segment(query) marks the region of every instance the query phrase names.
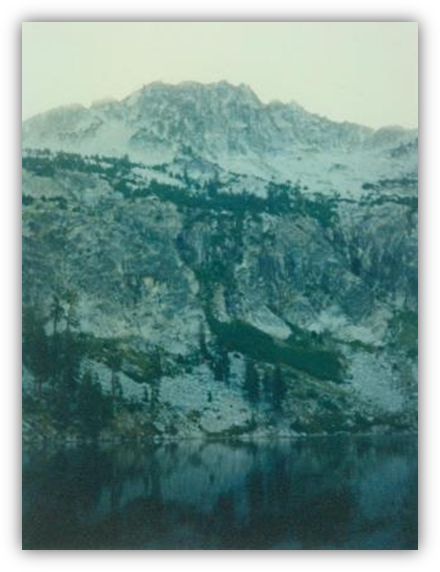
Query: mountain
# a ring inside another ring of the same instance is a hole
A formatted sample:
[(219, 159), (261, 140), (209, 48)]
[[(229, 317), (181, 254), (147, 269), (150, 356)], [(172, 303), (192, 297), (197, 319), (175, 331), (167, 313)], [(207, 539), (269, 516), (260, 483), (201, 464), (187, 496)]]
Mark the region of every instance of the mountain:
[(396, 128), (377, 130), (333, 122), (311, 114), (295, 104), (262, 104), (249, 88), (222, 83), (205, 86), (191, 82), (175, 86), (153, 83), (120, 102), (57, 109), (23, 123), (23, 291), (24, 439), (141, 438), (295, 436), (321, 433), (411, 430), (417, 429), (417, 133)]
[(176, 86), (156, 83), (146, 86), (121, 101), (105, 101), (86, 108), (82, 106), (62, 107), (36, 116), (23, 123), (23, 147), (70, 151), (77, 153), (116, 156), (128, 155), (132, 160), (150, 164), (169, 163), (182, 156), (195, 155), (230, 171), (270, 178), (298, 181), (318, 191), (350, 193), (353, 183), (390, 178), (414, 177), (417, 172), (417, 131), (393, 127), (376, 130), (350, 123), (338, 123), (308, 112), (296, 103), (284, 104), (277, 101), (264, 105), (248, 86), (234, 86), (226, 82), (205, 85), (193, 82), (187, 82)]

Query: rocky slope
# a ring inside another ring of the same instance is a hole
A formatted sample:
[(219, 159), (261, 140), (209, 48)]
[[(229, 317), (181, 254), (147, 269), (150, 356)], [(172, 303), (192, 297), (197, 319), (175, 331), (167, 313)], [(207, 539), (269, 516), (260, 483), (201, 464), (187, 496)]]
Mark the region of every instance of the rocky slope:
[(94, 107), (55, 110), (24, 123), (23, 171), (24, 437), (152, 437), (292, 435), (342, 431), (416, 429), (417, 407), (417, 139), (415, 133), (394, 129), (376, 131), (319, 118), (294, 105), (262, 104), (247, 87), (223, 83), (207, 86), (190, 83), (175, 87), (153, 84), (124, 100)]

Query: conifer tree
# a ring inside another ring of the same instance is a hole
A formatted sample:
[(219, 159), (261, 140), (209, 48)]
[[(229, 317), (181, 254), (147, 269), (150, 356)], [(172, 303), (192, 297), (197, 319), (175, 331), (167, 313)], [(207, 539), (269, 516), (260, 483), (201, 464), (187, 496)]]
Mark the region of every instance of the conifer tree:
[(253, 362), (249, 360), (246, 360), (245, 365), (245, 376), (243, 388), (248, 399), (252, 403), (257, 403), (260, 399), (259, 376), (257, 371)]

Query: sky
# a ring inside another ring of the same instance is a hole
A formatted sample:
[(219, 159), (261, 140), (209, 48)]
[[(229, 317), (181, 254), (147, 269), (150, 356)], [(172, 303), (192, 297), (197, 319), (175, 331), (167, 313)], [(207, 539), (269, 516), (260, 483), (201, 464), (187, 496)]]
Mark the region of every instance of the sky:
[(418, 23), (406, 22), (292, 23), (166, 23), (45, 22), (23, 24), (22, 39), (22, 111), (24, 119), (57, 106), (78, 103), (89, 105), (94, 101), (109, 97), (120, 99), (154, 80), (173, 84), (189, 80), (205, 83), (226, 80), (234, 84), (247, 83), (264, 103), (273, 100), (286, 102), (295, 101), (310, 111), (338, 121), (350, 121), (377, 128), (386, 125), (418, 126)]

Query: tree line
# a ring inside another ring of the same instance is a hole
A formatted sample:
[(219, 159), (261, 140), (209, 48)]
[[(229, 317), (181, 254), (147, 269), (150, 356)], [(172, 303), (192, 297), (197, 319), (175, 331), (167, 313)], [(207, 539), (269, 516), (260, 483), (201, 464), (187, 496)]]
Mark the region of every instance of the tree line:
[[(22, 325), (23, 347), (23, 362), (32, 374), (34, 379), (34, 388), (32, 404), (24, 403), (24, 406), (46, 411), (60, 432), (74, 427), (85, 437), (96, 438), (101, 430), (110, 424), (117, 406), (116, 389), (109, 396), (103, 393), (101, 385), (91, 371), (81, 371), (81, 362), (83, 355), (81, 340), (75, 331), (77, 324), (74, 296), (69, 294), (65, 297), (55, 294), (50, 305), (49, 312), (45, 313), (38, 305), (25, 305), (23, 309)], [(116, 376), (112, 385), (116, 388)]]
[[(260, 403), (267, 403), (276, 411), (281, 411), (287, 392), (287, 384), (282, 372), (281, 366), (278, 362), (271, 370), (266, 370), (262, 377), (258, 372), (255, 361), (248, 357), (245, 357), (243, 387), (242, 385), (244, 395), (248, 402), (253, 405), (257, 405)], [(228, 349), (218, 339), (214, 347), (209, 347), (206, 338), (206, 334), (203, 326), (201, 326), (199, 336), (199, 347), (202, 360), (208, 363), (214, 375), (214, 380), (221, 381), (229, 385), (230, 381), (230, 363)]]

